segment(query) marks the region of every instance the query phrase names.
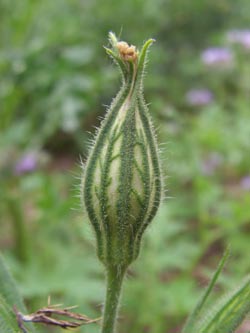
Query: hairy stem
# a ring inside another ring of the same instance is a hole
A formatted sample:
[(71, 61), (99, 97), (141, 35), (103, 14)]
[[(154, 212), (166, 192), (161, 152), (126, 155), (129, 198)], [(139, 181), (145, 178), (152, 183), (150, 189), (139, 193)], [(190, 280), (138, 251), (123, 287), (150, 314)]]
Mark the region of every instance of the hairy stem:
[(115, 328), (117, 316), (122, 285), (123, 279), (125, 275), (126, 268), (119, 266), (109, 266), (107, 269), (107, 284), (106, 297), (104, 309), (103, 319), (101, 333), (116, 333)]

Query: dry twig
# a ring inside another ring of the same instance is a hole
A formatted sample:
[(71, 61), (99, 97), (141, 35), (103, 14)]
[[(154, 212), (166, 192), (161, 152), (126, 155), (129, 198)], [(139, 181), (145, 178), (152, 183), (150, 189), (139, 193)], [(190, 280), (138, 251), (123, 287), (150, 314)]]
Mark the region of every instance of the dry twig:
[[(24, 325), (24, 322), (42, 323), (48, 325), (58, 326), (64, 329), (68, 329), (80, 327), (80, 326), (98, 322), (102, 318), (92, 319), (85, 315), (68, 311), (75, 307), (59, 308), (60, 305), (53, 305), (55, 306), (49, 305), (40, 309), (33, 313), (25, 315), (23, 314), (14, 306), (14, 310), (19, 328), (21, 329), (23, 333), (28, 333), (28, 332)], [(60, 319), (52, 317), (54, 316), (65, 317), (65, 319)], [(67, 320), (68, 318), (73, 320)], [(50, 299), (49, 302), (50, 304)]]

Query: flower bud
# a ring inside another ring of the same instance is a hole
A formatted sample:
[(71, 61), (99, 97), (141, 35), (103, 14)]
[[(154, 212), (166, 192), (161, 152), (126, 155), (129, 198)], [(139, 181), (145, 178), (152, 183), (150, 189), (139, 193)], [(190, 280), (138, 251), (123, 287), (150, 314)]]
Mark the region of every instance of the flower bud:
[(160, 202), (161, 192), (161, 178), (157, 147), (153, 128), (143, 96), (143, 74), (145, 66), (147, 51), (153, 40), (147, 41), (139, 53), (134, 46), (130, 46), (125, 42), (118, 42), (114, 34), (110, 33), (110, 39), (113, 49), (106, 49), (107, 52), (120, 67), (123, 77), (123, 86), (109, 108), (98, 132), (93, 146), (90, 152), (85, 168), (83, 180), (83, 197), (86, 209), (97, 238), (97, 252), (100, 259), (105, 265), (119, 265), (126, 267), (138, 256), (142, 234), (155, 215)]

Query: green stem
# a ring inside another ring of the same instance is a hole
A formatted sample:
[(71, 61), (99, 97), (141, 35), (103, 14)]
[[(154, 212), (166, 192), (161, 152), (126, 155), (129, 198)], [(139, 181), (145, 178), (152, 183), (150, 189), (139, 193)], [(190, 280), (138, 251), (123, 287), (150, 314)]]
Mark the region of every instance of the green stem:
[(15, 250), (17, 258), (23, 263), (28, 261), (29, 255), (29, 245), (28, 232), (27, 232), (25, 223), (23, 215), (22, 206), (20, 201), (18, 197), (15, 197), (10, 195), (6, 197), (6, 201), (9, 212), (12, 222), (13, 226), (13, 230), (15, 241)]
[(104, 309), (103, 319), (101, 333), (115, 333), (115, 329), (116, 321), (118, 310), (121, 291), (123, 279), (125, 275), (126, 268), (119, 266), (109, 266), (107, 269), (107, 284), (106, 297)]

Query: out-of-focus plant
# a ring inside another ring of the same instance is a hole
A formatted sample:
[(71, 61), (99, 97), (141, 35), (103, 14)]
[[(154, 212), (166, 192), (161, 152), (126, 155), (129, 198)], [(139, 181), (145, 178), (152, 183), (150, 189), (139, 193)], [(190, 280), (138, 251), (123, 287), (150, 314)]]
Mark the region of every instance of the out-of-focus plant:
[[(107, 290), (101, 332), (106, 333), (116, 332), (116, 319), (123, 279), (129, 266), (138, 256), (141, 243), (141, 238), (146, 228), (154, 217), (159, 206), (161, 194), (161, 177), (154, 132), (142, 94), (143, 90), (143, 77), (147, 51), (153, 40), (147, 40), (140, 52), (133, 46), (117, 40), (114, 34), (110, 33), (110, 39), (113, 49), (106, 49), (119, 66), (123, 77), (123, 86), (111, 106), (96, 136), (84, 173), (83, 188), (84, 202), (91, 222), (96, 235), (98, 256), (105, 267), (107, 275)], [(245, 279), (238, 287), (213, 306), (211, 311), (204, 307), (211, 292), (224, 266), (228, 256), (228, 250), (223, 257), (207, 289), (188, 319), (182, 331), (184, 333), (198, 332), (203, 333), (223, 333), (234, 332), (241, 323), (250, 310), (250, 278)], [(25, 316), (15, 309), (15, 318), (12, 306), (19, 306), (21, 310), (26, 311), (15, 285), (2, 259), (0, 257), (0, 328), (6, 332), (15, 333), (20, 329), (28, 333), (21, 320), (39, 321), (45, 312), (46, 323), (56, 324), (46, 313), (53, 308), (37, 311), (38, 319), (33, 315)], [(68, 322), (57, 322), (65, 328), (70, 327)], [(29, 170), (30, 162), (28, 158), (28, 168), (24, 162), (24, 171)], [(70, 314), (66, 308), (65, 313)], [(32, 326), (30, 332), (34, 332)]]

